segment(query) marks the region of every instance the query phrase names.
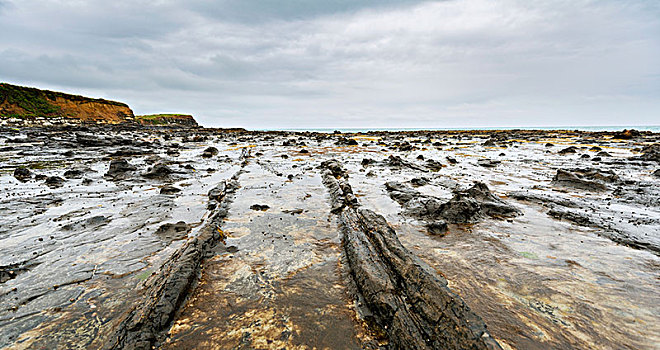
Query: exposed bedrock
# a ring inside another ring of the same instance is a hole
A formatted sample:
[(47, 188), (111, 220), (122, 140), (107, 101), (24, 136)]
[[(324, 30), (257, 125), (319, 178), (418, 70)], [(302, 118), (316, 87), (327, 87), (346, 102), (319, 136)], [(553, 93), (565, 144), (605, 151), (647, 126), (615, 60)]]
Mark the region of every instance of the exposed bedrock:
[(593, 191), (603, 191), (608, 189), (607, 184), (619, 182), (619, 177), (613, 172), (594, 169), (581, 169), (571, 169), (570, 170), (558, 169), (556, 174), (552, 180), (552, 184), (561, 186)]
[(395, 232), (381, 215), (367, 209), (362, 209), (352, 192), (345, 172), (335, 159), (323, 163), (323, 182), (329, 190), (334, 213), (338, 214), (343, 238), (342, 242), (352, 278), (371, 315), (366, 321), (386, 334), (391, 348), (398, 349), (500, 349), (499, 345), (489, 334), (484, 323), (479, 316), (472, 312), (462, 299), (448, 288), (446, 280), (436, 274), (402, 245)]
[(404, 207), (404, 214), (420, 219), (430, 221), (444, 220), (449, 223), (473, 223), (486, 215), (494, 217), (512, 217), (520, 214), (518, 209), (492, 194), (484, 183), (477, 182), (467, 190), (455, 190), (452, 198), (448, 200), (422, 194), (407, 185), (397, 182), (387, 182), (385, 185), (390, 197)]
[[(166, 330), (178, 309), (183, 303), (188, 293), (194, 286), (202, 260), (215, 246), (225, 238), (218, 228), (222, 220), (227, 214), (228, 208), (239, 185), (237, 180), (241, 173), (240, 171), (229, 180), (224, 182), (209, 192), (209, 208), (214, 208), (210, 218), (201, 230), (198, 236), (188, 240), (174, 253), (170, 256), (157, 273), (150, 278), (147, 282), (144, 300), (136, 305), (119, 323), (113, 335), (106, 344), (105, 349), (151, 349), (158, 340), (162, 332)], [(188, 231), (188, 227), (183, 228), (184, 223), (178, 223), (158, 230), (170, 232)]]

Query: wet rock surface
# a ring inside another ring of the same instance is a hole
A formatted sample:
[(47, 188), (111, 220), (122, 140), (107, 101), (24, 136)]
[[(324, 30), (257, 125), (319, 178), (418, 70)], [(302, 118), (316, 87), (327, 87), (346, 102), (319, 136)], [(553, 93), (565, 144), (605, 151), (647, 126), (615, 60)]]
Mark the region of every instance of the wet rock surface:
[(324, 164), (328, 170), (323, 177), (324, 182), (330, 190), (333, 207), (342, 207), (338, 213), (343, 234), (343, 246), (349, 262), (350, 273), (360, 295), (365, 301), (375, 327), (379, 327), (387, 336), (390, 346), (394, 348), (419, 349), (436, 349), (440, 348), (463, 349), (501, 349), (496, 341), (490, 337), (482, 320), (467, 307), (461, 298), (447, 287), (447, 281), (434, 273), (405, 248), (401, 244), (397, 238), (396, 234), (383, 217), (368, 209), (360, 209), (359, 204), (353, 201), (349, 184), (338, 184), (337, 177), (345, 178), (345, 172), (339, 171), (340, 167), (337, 161), (329, 161)]
[(475, 222), (486, 214), (493, 217), (512, 217), (521, 213), (516, 208), (497, 197), (493, 195), (484, 183), (478, 182), (466, 190), (455, 190), (451, 199), (445, 200), (432, 196), (422, 194), (398, 182), (387, 182), (385, 186), (391, 197), (405, 208), (405, 214), (432, 222), (442, 221), (455, 224)]
[[(460, 348), (476, 339), (487, 323), (489, 338), (504, 348), (621, 348), (652, 349), (660, 340), (658, 286), (660, 259), (660, 180), (657, 175), (658, 134), (640, 132), (623, 135), (561, 131), (472, 131), (339, 134), (80, 126), (57, 128), (0, 129), (0, 322), (0, 347), (15, 348), (360, 348), (433, 347), (451, 338), (446, 348)], [(457, 305), (455, 327), (442, 328), (433, 315), (448, 309), (432, 304), (450, 294)], [(474, 314), (484, 321), (467, 333), (457, 334)], [(349, 255), (341, 237), (349, 235), (362, 238)], [(374, 281), (387, 292), (369, 295), (365, 282)], [(327, 171), (335, 180), (321, 184), (321, 176)], [(249, 209), (253, 204), (270, 207), (267, 211)], [(235, 191), (234, 201), (225, 203), (226, 194)]]

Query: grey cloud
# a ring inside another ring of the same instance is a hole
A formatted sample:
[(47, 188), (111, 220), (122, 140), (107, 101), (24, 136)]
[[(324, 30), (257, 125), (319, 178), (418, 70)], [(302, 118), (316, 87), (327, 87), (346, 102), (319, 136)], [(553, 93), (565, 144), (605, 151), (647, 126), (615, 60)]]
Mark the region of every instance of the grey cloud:
[(231, 22), (250, 23), (259, 23), (265, 21), (282, 21), (301, 20), (323, 16), (346, 13), (367, 9), (395, 7), (425, 2), (421, 0), (335, 0), (329, 1), (307, 0), (290, 0), (286, 1), (276, 0), (235, 0), (213, 1), (198, 0), (189, 2), (190, 9), (213, 19)]
[(307, 126), (440, 127), (459, 126), (572, 124), (576, 122), (616, 124), (625, 112), (627, 120), (643, 124), (653, 123), (660, 109), (656, 96), (660, 88), (660, 4), (650, 1), (585, 1), (461, 0), (438, 2), (400, 1), (220, 1), (102, 1), (70, 2), (46, 1), (16, 1), (0, 7), (0, 25), (6, 35), (0, 36), (0, 76), (13, 82), (60, 88), (128, 101), (138, 113), (167, 111), (192, 112), (206, 125), (248, 126), (253, 128)]

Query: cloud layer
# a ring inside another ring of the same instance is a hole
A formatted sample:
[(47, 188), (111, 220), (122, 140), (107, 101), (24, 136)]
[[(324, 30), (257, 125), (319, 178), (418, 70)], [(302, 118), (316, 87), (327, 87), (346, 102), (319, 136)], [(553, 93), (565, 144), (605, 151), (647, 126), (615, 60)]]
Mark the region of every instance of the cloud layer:
[(65, 1), (61, 0), (0, 0), (0, 80), (114, 99), (129, 103), (137, 113), (168, 112), (191, 112), (206, 126), (244, 126), (252, 129), (310, 127), (432, 127), (612, 125), (660, 125), (660, 5), (657, 1), (461, 0), (435, 2), (401, 1), (230, 0), (215, 2), (204, 0)]

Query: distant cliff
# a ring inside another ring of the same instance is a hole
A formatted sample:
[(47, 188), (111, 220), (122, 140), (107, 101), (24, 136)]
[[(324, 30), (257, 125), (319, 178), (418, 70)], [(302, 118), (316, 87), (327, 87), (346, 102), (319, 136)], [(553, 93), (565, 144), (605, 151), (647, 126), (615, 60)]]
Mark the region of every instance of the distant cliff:
[(195, 120), (192, 115), (180, 114), (154, 114), (152, 115), (140, 115), (135, 117), (135, 121), (143, 125), (154, 125), (158, 126), (173, 125), (185, 126), (194, 127), (199, 126)]
[(0, 119), (13, 121), (14, 123), (31, 124), (72, 124), (85, 122), (107, 124), (134, 123), (134, 112), (124, 103), (101, 99), (97, 99), (57, 92), (13, 85), (5, 83), (0, 83)]

